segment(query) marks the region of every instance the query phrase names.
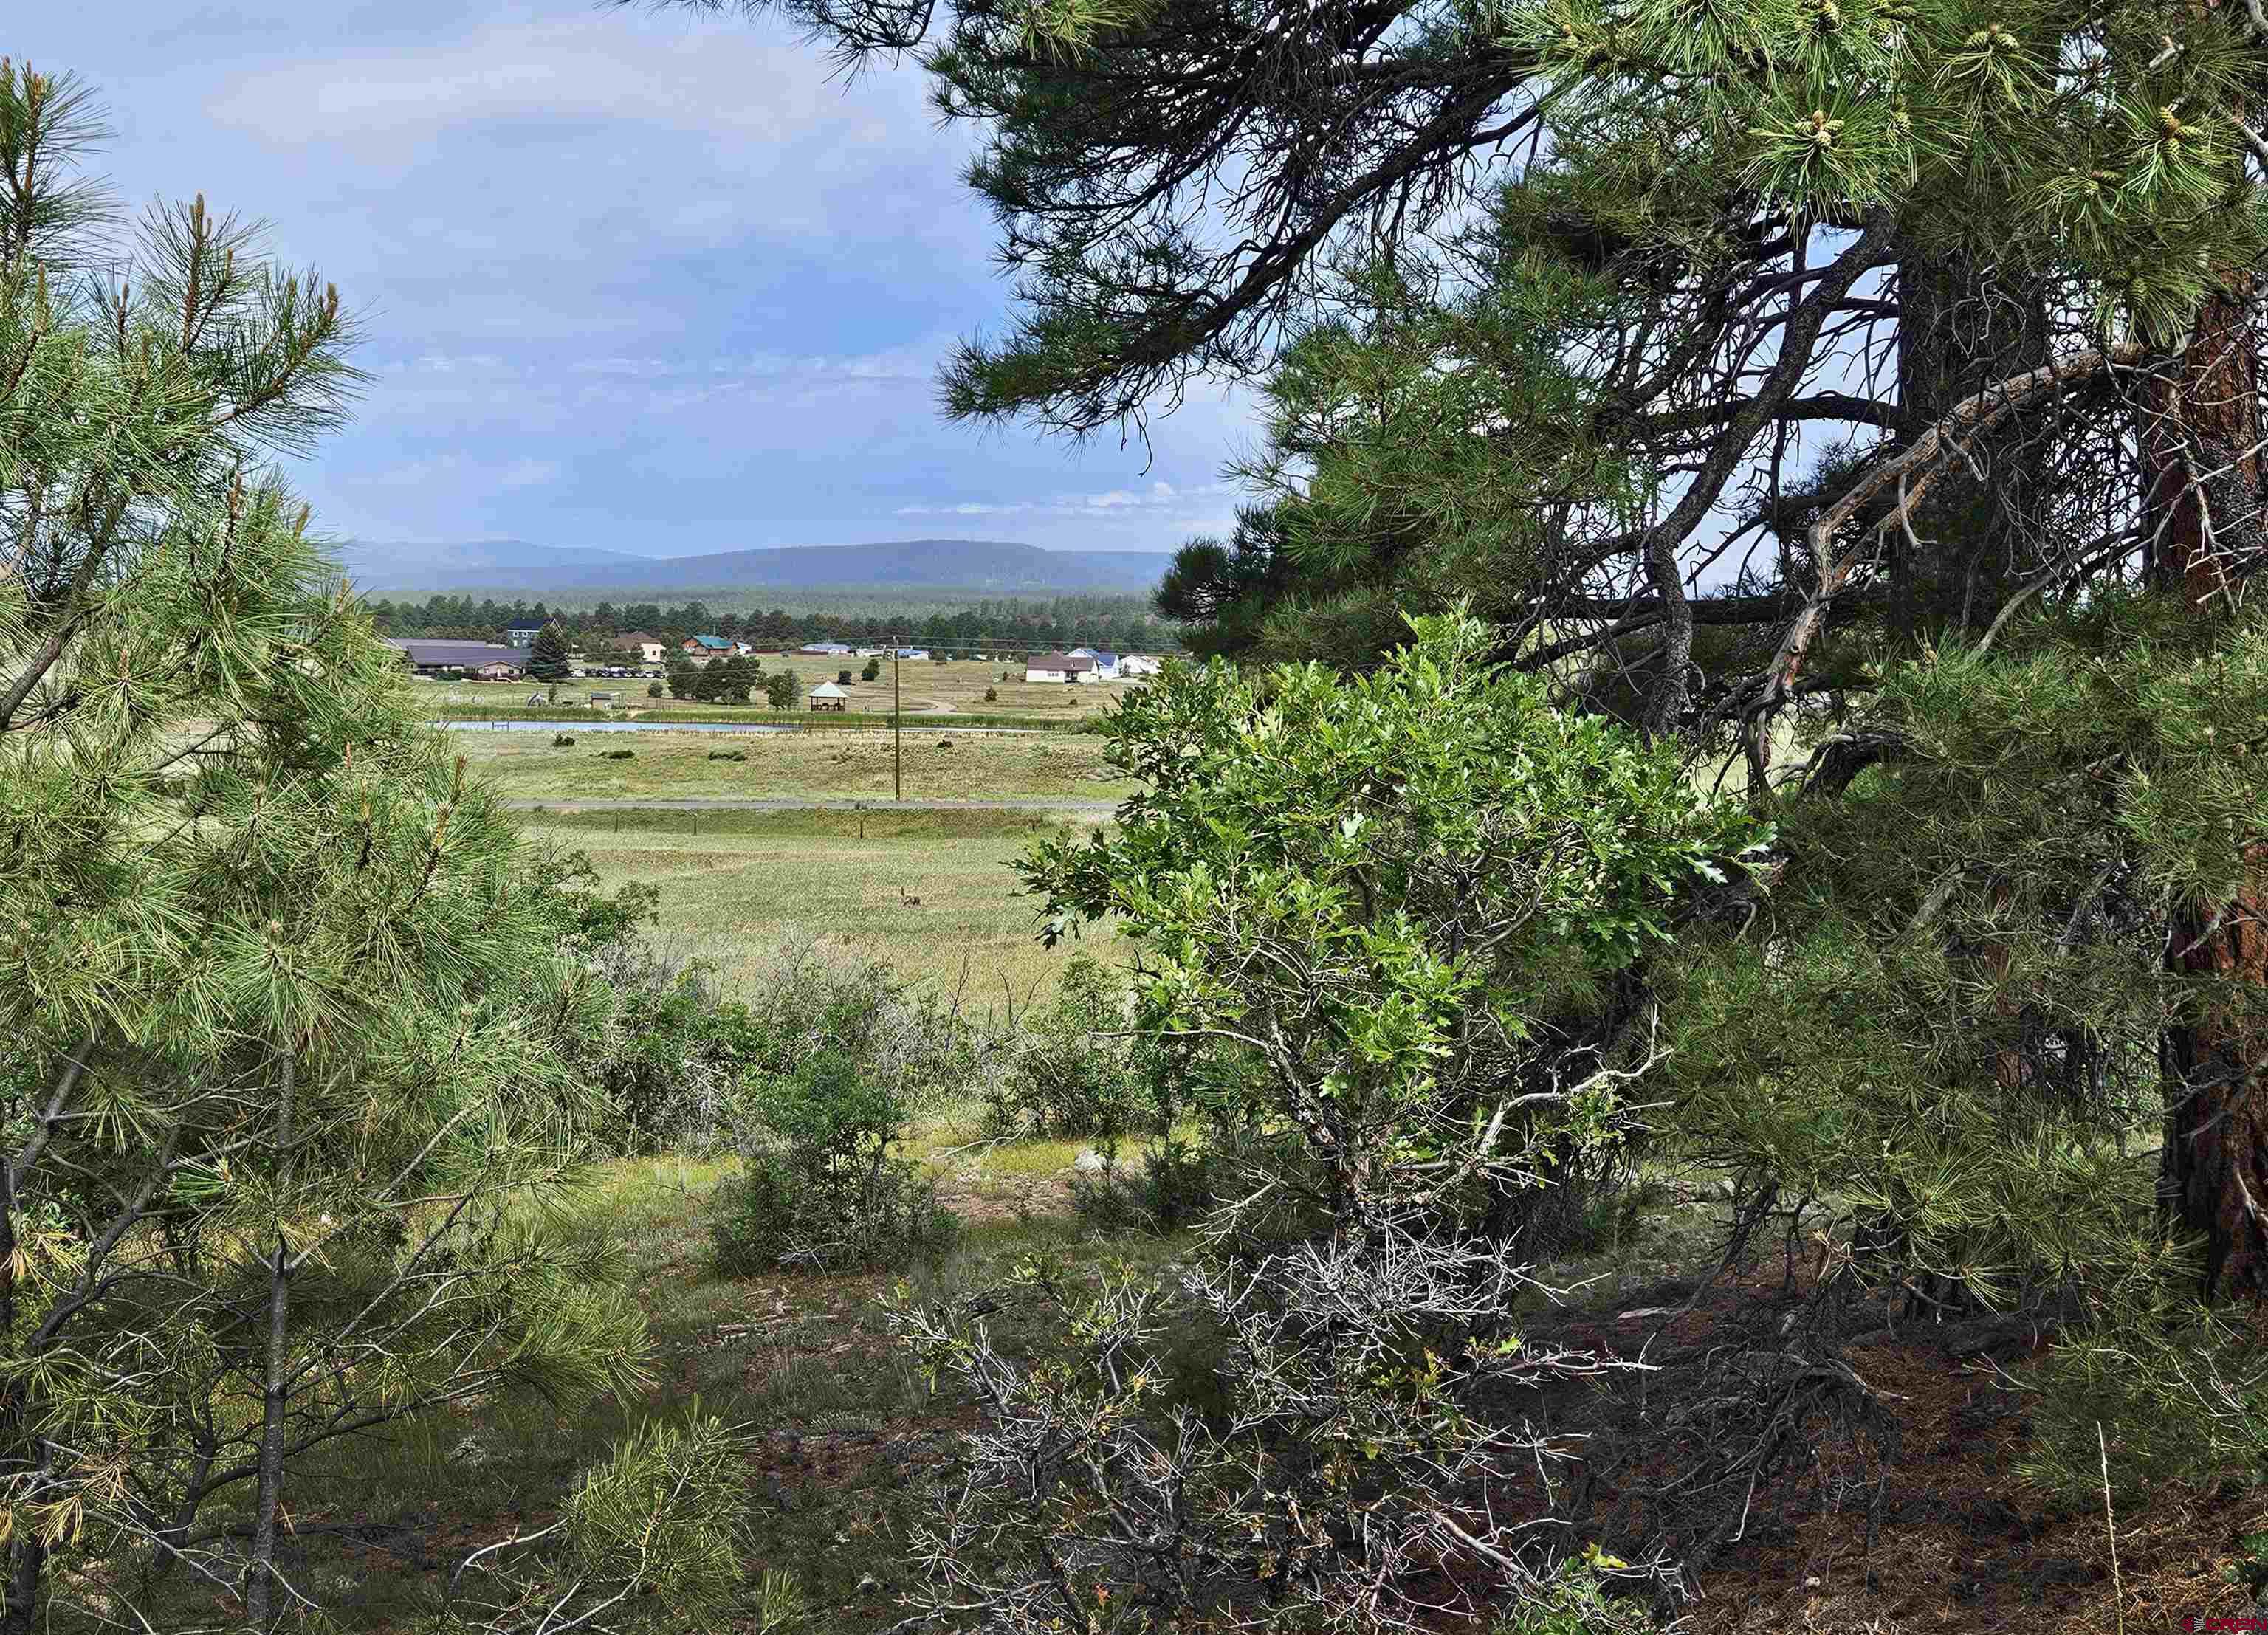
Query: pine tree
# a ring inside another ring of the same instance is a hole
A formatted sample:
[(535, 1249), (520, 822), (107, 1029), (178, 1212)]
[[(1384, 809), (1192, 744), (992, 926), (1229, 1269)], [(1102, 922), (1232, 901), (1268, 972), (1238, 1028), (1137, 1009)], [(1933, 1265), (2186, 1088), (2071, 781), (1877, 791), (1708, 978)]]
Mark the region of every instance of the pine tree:
[(565, 634), (556, 622), (547, 623), (538, 631), (532, 644), (526, 667), (530, 677), (548, 682), (557, 682), (569, 679), (571, 673), (569, 644)]
[[(345, 358), (354, 329), (333, 289), (272, 263), (249, 225), (195, 204), (152, 208), (133, 248), (111, 236), (105, 200), (73, 167), (100, 124), (82, 85), (0, 63), (0, 1497), (7, 1635), (90, 1620), (179, 1627), (141, 1613), (142, 1567), (187, 1568), (263, 1630), (306, 1592), (283, 1583), (276, 1550), (299, 1463), (336, 1440), (445, 1404), (526, 1388), (580, 1398), (645, 1379), (644, 1326), (605, 1241), (552, 1207), (577, 1182), (589, 1092), (562, 1067), (592, 1009), (592, 976), (559, 948), (570, 916), (550, 868), (433, 732), (266, 456), (306, 448), (345, 413), (359, 378)], [(730, 1492), (705, 1480), (671, 1496), (629, 1462), (593, 1477), (637, 1490), (655, 1526)], [(568, 1590), (598, 1628), (621, 1580)], [(713, 1607), (732, 1576), (701, 1567), (686, 1587)], [(558, 1535), (570, 1552), (599, 1542), (596, 1516)], [(706, 1430), (676, 1438), (673, 1459), (717, 1440)], [(216, 1504), (235, 1506), (249, 1528), (210, 1522)]]
[[(1860, 582), (1834, 587), (1835, 617), (1983, 630), (2007, 598), (2100, 531), (2106, 491), (2133, 481), (2132, 365), (2156, 358), (2209, 297), (2247, 304), (2264, 218), (2247, 164), (2268, 144), (2247, 119), (2268, 97), (2268, 49), (2241, 8), (2129, 9), (1809, 4), (1698, 11), (1673, 0), (1528, 0), (1483, 8), (1397, 0), (1351, 30), (1336, 6), (1253, 17), (1197, 5), (902, 8), (885, 0), (750, 2), (800, 18), (849, 54), (915, 47), (934, 26), (951, 41), (932, 60), (940, 107), (983, 143), (971, 178), (998, 211), (1022, 309), (1003, 339), (960, 352), (942, 382), (951, 412), (1085, 434), (1135, 417), (1200, 371), (1266, 375), (1304, 335), (1357, 337), (1390, 356), (1312, 345), (1283, 466), (1301, 501), (1285, 545), (1300, 579), (1281, 625), (1348, 592), (1379, 604), (1374, 581), (1479, 594), (1581, 652), (1644, 659), (1639, 711), (1657, 730), (1709, 711), (1764, 670), (1759, 656), (1810, 595), (1797, 478), (1839, 444), (1889, 455), (1913, 448), (1945, 414), (1962, 418), (1965, 460), (1917, 484), (1918, 519), (1959, 534), (1896, 530)], [(1368, 455), (1341, 505), (1304, 487), (1299, 438), (1313, 433)], [(1535, 331), (1570, 378), (1535, 375), (1532, 348), (1473, 350), (1476, 289), (1496, 296), (1495, 333)], [(1362, 423), (1395, 376), (1477, 417)], [(1992, 391), (2055, 355), (2073, 367), (2014, 410)], [(1747, 557), (1759, 595), (1699, 597), (1692, 580)], [(1406, 290), (1381, 312), (1370, 272), (1382, 259)], [(1729, 560), (1716, 544), (1727, 512), (1742, 518)], [(1465, 311), (1446, 329), (1432, 321), (1440, 293)]]

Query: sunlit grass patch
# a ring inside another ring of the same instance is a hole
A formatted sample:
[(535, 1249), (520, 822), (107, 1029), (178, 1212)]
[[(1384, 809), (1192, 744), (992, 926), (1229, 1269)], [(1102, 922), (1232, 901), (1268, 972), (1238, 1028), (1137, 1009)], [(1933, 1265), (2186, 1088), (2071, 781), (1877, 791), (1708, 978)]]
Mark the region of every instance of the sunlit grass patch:
[[(1052, 823), (1013, 813), (901, 813), (857, 835), (857, 813), (697, 814), (703, 821), (727, 815), (746, 827), (689, 832), (678, 828), (674, 813), (647, 828), (641, 812), (617, 832), (611, 814), (530, 814), (529, 830), (587, 853), (608, 887), (637, 880), (660, 892), (657, 946), (671, 957), (707, 961), (728, 996), (757, 981), (784, 940), (808, 937), (888, 964), (902, 976), (959, 1000), (972, 1016), (988, 1013), (1001, 1022), (1047, 994), (1071, 951), (1040, 946), (1035, 900), (1025, 895), (1012, 864)], [(1091, 931), (1081, 945), (1108, 956), (1111, 938)]]
[[(889, 732), (799, 733), (630, 733), (583, 735), (571, 747), (556, 746), (541, 732), (456, 730), (450, 738), (479, 774), (508, 798), (533, 799), (780, 798), (881, 800), (898, 793), (923, 799), (1049, 799), (1116, 800), (1134, 787), (1102, 759), (1103, 740), (1087, 735), (1025, 736), (961, 731), (942, 725), (905, 733), (902, 746)], [(720, 746), (742, 754), (745, 761), (710, 759)], [(629, 759), (605, 757), (630, 750)]]

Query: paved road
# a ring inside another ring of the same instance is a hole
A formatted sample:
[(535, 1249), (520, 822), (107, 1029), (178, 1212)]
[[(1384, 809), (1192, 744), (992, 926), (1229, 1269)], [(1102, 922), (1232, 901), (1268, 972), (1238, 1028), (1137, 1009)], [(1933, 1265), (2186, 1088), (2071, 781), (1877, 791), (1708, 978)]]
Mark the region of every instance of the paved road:
[(786, 797), (667, 799), (590, 799), (562, 796), (542, 800), (514, 799), (502, 803), (511, 809), (588, 812), (655, 809), (681, 811), (780, 811), (827, 809), (850, 810), (860, 805), (875, 813), (894, 810), (961, 810), (1071, 813), (1108, 814), (1116, 811), (1117, 801), (1066, 798), (1028, 798), (980, 799), (910, 799), (900, 801), (886, 797)]

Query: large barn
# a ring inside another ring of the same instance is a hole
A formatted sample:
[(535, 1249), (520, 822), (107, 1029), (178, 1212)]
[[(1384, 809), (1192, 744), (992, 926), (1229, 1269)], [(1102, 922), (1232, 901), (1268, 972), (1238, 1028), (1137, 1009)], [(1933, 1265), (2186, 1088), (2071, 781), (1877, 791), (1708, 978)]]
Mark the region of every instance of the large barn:
[(419, 674), (466, 674), (493, 679), (505, 679), (523, 674), (526, 659), (526, 651), (490, 643), (412, 638), (387, 638), (387, 644), (402, 653), (405, 662)]

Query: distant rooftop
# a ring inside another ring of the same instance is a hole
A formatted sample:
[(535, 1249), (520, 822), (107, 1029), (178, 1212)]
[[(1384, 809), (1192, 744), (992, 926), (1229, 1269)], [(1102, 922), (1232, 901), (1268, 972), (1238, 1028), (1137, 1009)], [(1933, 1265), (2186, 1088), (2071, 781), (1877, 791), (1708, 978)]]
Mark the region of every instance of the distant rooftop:
[(526, 650), (489, 643), (411, 638), (386, 638), (387, 644), (404, 653), (410, 663), (422, 667), (456, 667), (472, 668), (499, 662), (518, 665), (523, 662)]

